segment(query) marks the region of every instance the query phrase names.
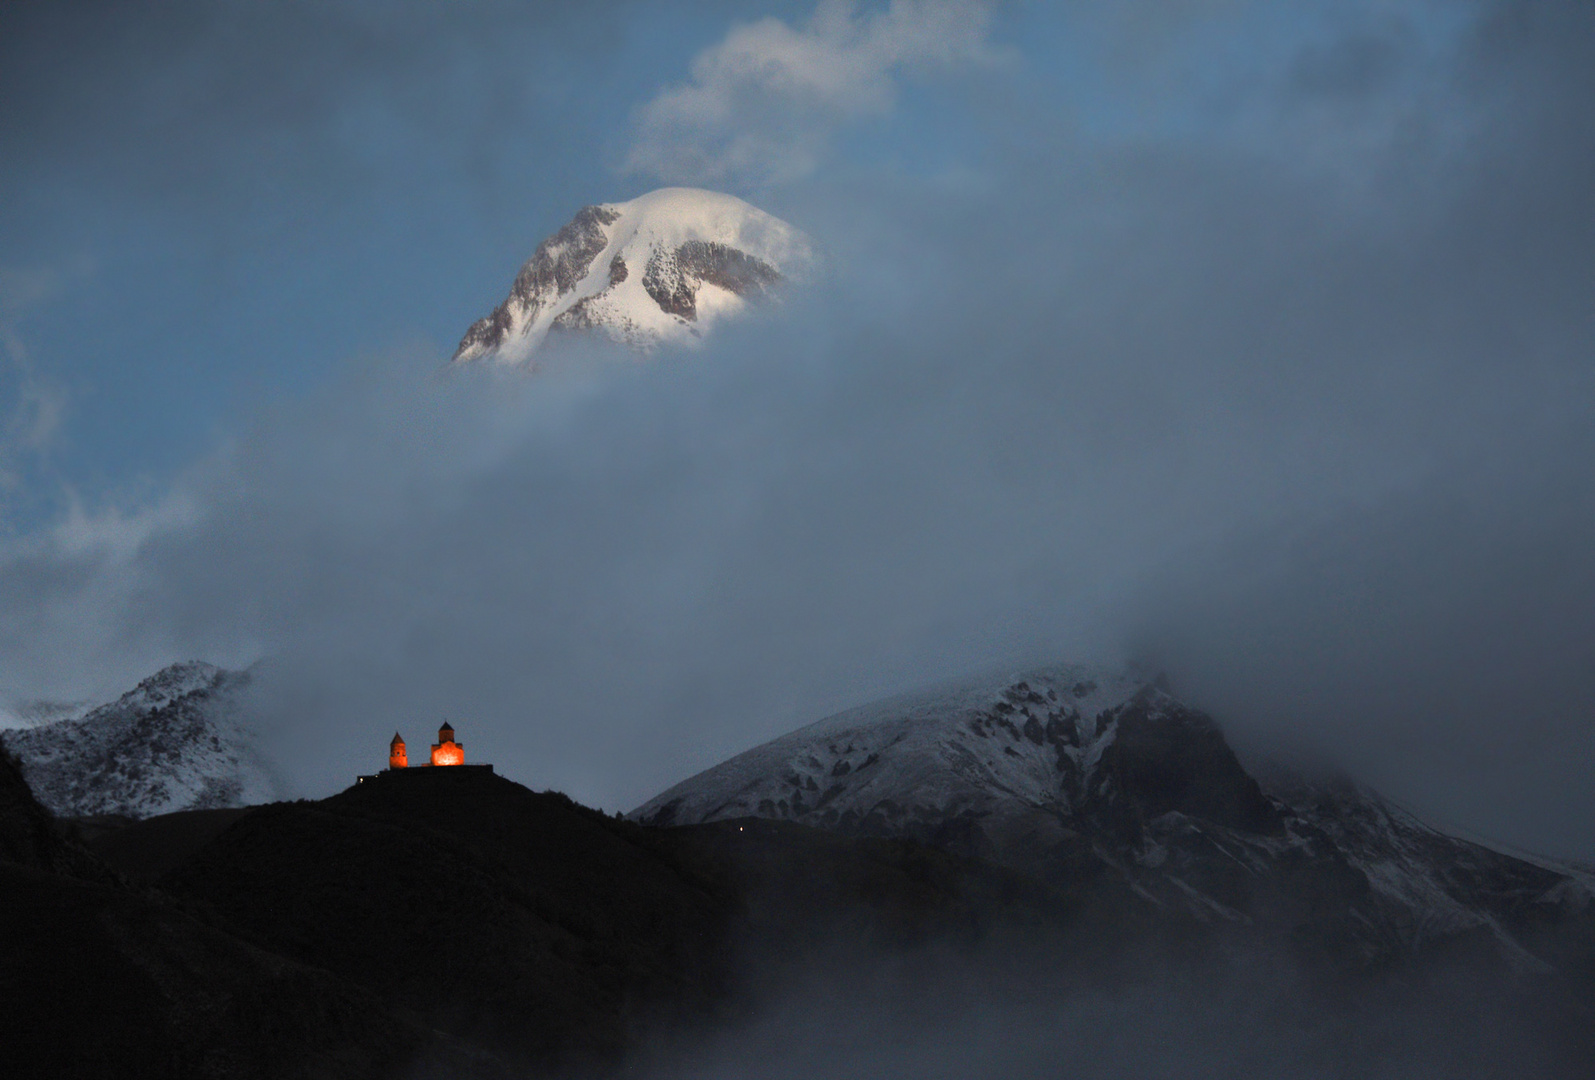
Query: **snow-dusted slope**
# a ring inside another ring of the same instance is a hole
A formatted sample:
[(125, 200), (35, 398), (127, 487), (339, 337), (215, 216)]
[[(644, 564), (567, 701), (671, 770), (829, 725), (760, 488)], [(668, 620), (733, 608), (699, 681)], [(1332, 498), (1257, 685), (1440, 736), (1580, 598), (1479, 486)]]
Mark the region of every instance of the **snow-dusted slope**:
[(735, 197), (702, 189), (664, 188), (626, 202), (585, 207), (554, 236), (542, 242), (519, 273), (506, 300), (469, 329), (454, 355), (455, 363), (489, 357), (506, 365), (526, 361), (553, 330), (593, 329), (634, 347), (695, 340), (720, 318), (739, 311), (811, 261), (810, 247), (795, 228)]
[(236, 696), (248, 682), (248, 675), (197, 662), (175, 664), (148, 678), (114, 702), (90, 710), (86, 714), (0, 734), (6, 748), (20, 760), (27, 781), (41, 803), (61, 816), (116, 814), (139, 818), (181, 810), (246, 805), (276, 799), (278, 787), (252, 750), (248, 736), (236, 718)]
[(1541, 963), (1523, 942), (1546, 918), (1581, 917), (1591, 902), (1587, 881), (1440, 834), (1361, 786), (1340, 779), (1311, 782), (1283, 774), (1266, 790), (1244, 769), (1212, 719), (1184, 704), (1144, 672), (1062, 666), (951, 685), (842, 713), (762, 745), (671, 788), (631, 813), (634, 819), (655, 825), (688, 824), (750, 816), (785, 819), (850, 833), (907, 836), (1064, 882), (1099, 873), (1115, 873), (1157, 904), (1210, 922), (1270, 926), (1305, 944), (1363, 964), (1398, 957), (1437, 939), (1482, 938), (1520, 968)]
[(1066, 818), (1114, 736), (1111, 719), (1100, 731), (1097, 722), (1148, 686), (1142, 678), (1092, 667), (1067, 666), (1006, 677), (994, 676), (886, 700), (833, 716), (749, 751), (673, 787), (632, 813), (637, 819), (656, 824), (709, 821), (744, 816), (780, 817), (818, 825), (842, 825), (874, 831), (936, 831), (948, 821), (969, 818), (1005, 820), (1032, 810)]
[(1281, 769), (1264, 780), (1265, 790), (1281, 803), (1297, 831), (1323, 838), (1368, 881), (1368, 908), (1378, 912), (1386, 932), (1408, 949), (1457, 935), (1482, 934), (1494, 940), (1508, 960), (1523, 970), (1543, 966), (1513, 937), (1522, 924), (1588, 914), (1595, 899), (1595, 877), (1551, 860), (1519, 858), (1436, 830), (1370, 788), (1342, 776), (1308, 778)]

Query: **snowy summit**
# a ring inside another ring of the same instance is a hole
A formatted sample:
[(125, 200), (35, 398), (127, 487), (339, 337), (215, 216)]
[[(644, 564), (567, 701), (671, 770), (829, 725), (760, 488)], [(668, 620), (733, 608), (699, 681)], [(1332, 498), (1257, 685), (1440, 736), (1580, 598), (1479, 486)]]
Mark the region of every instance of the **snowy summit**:
[(733, 196), (700, 189), (665, 187), (627, 202), (587, 206), (553, 236), (543, 241), (516, 277), (508, 297), (495, 310), (471, 326), (453, 356), (457, 364), (485, 358), (507, 365), (526, 361), (555, 330), (597, 329), (612, 339), (639, 348), (698, 340), (716, 320), (740, 311), (806, 265), (812, 257), (807, 239), (797, 229)]

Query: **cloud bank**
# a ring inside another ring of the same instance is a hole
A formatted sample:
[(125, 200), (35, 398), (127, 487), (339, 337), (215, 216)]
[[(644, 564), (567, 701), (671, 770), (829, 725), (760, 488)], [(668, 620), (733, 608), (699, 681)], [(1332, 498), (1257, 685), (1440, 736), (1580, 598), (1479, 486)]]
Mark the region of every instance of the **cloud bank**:
[(677, 184), (780, 184), (807, 177), (819, 167), (837, 130), (852, 122), (888, 116), (894, 109), (901, 77), (908, 72), (993, 64), (999, 54), (988, 38), (991, 16), (988, 4), (977, 0), (893, 0), (886, 9), (862, 15), (853, 0), (824, 0), (806, 25), (798, 28), (772, 17), (733, 27), (724, 40), (693, 58), (690, 83), (664, 89), (640, 109), (635, 140), (626, 160), (626, 169)]
[(3, 395), (12, 400), (8, 412), (0, 422), (0, 501), (15, 492), (38, 466), (39, 459), (57, 437), (67, 406), (67, 395), (60, 385), (37, 371), (19, 326), (29, 311), (61, 289), (60, 275), (47, 269), (0, 266), (0, 346), (8, 363), (2, 370), (10, 392)]

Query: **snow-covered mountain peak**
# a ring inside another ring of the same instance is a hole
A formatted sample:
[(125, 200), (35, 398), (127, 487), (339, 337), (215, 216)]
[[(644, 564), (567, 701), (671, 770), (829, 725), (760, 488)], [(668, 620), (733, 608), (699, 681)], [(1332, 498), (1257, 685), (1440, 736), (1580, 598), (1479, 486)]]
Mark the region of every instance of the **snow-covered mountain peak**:
[[(197, 691), (213, 689), (235, 674), (203, 661), (183, 661), (172, 664), (139, 682), (133, 689), (119, 696), (113, 704), (145, 711), (157, 709)], [(0, 730), (33, 728), (79, 719), (112, 703), (101, 697), (71, 702), (32, 700), (0, 706)]]
[(811, 263), (812, 253), (806, 237), (792, 226), (731, 195), (693, 188), (662, 188), (626, 202), (587, 206), (553, 236), (543, 241), (517, 276), (507, 299), (469, 329), (454, 355), (456, 364), (485, 358), (511, 365), (528, 360), (553, 331), (589, 329), (637, 348), (698, 340), (719, 319), (738, 312)]
[(41, 803), (62, 816), (115, 814), (138, 818), (180, 810), (243, 805), (272, 800), (278, 785), (253, 750), (251, 739), (238, 719), (238, 696), (249, 683), (249, 675), (194, 661), (171, 665), (145, 679), (114, 701), (77, 715), (3, 733), (4, 746), (19, 758), (27, 781)]
[(117, 704), (145, 709), (156, 709), (196, 692), (213, 690), (230, 678), (237, 679), (238, 675), (203, 661), (185, 661), (175, 663), (140, 681), (135, 688), (120, 697)]
[(788, 818), (814, 824), (881, 819), (869, 828), (893, 831), (913, 820), (926, 826), (968, 812), (1006, 816), (1015, 806), (1069, 814), (1071, 801), (1082, 800), (1103, 753), (1117, 737), (1119, 712), (1135, 700), (1153, 711), (1167, 696), (1147, 673), (1088, 665), (1061, 665), (960, 681), (874, 703), (829, 717), (742, 754), (675, 786), (633, 812), (637, 819), (657, 823), (715, 820), (748, 815)]
[(925, 729), (947, 725), (948, 721), (980, 714), (989, 709), (1008, 713), (1018, 700), (1030, 705), (1045, 703), (1065, 705), (1070, 711), (1090, 716), (1124, 703), (1154, 682), (1150, 674), (1132, 669), (1118, 669), (1100, 665), (1068, 664), (998, 673), (949, 682), (924, 690), (906, 693), (839, 713), (792, 733), (788, 738), (885, 725), (900, 725)]

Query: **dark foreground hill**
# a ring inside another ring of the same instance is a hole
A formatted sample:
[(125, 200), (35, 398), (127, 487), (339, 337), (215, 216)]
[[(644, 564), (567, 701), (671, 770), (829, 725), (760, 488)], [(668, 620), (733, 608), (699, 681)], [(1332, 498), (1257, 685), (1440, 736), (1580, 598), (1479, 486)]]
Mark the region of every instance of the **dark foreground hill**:
[(164, 888), (202, 903), (249, 941), (379, 991), (392, 1006), (508, 1061), (581, 1072), (615, 1066), (644, 1036), (688, 1032), (732, 1019), (758, 996), (757, 974), (840, 942), (858, 949), (893, 949), (930, 941), (974, 942), (1023, 925), (1060, 940), (1088, 922), (1099, 945), (1152, 931), (1152, 912), (1125, 889), (1060, 891), (1007, 871), (905, 842), (850, 840), (803, 827), (767, 822), (727, 823), (691, 830), (651, 830), (579, 806), (556, 794), (537, 794), (489, 772), (415, 770), (381, 777), (318, 803), (277, 804), (246, 814), (160, 881)]
[(202, 1076), (227, 1077), (381, 1075), (410, 1058), (451, 1056), (431, 1031), (391, 1012), (379, 997), (326, 971), (259, 949), (167, 897), (129, 886), (32, 799), (13, 760), (0, 753), (0, 920), (8, 929), (0, 954), (0, 1010), (8, 1019), (4, 1074), (17, 1077)]
[(1577, 978), (1502, 970), (1490, 957), (1426, 958), (1421, 966), (1346, 976), (1308, 968), (1237, 927), (1205, 924), (1142, 895), (1110, 871), (1051, 881), (900, 838), (846, 836), (789, 822), (748, 819), (669, 829), (640, 827), (477, 770), (417, 770), (356, 786), (331, 798), (218, 813), (168, 815), (114, 829), (103, 822), (89, 844), (41, 810), (9, 764), (0, 765), (0, 915), (13, 930), (0, 952), (0, 1010), (27, 1038), (8, 1045), (6, 1075), (227, 1077), (812, 1076), (1588, 1075), (1591, 995)]
[(1087, 955), (1149, 931), (1151, 914), (1127, 894), (1058, 890), (1006, 871), (900, 841), (857, 841), (777, 823), (724, 824), (689, 830), (649, 830), (476, 770), (421, 770), (354, 787), (327, 800), (157, 817), (97, 836), (101, 860), (33, 801), (9, 762), (0, 780), (5, 795), (0, 910), (8, 925), (37, 927), (0, 952), (6, 1015), (36, 1034), (23, 1057), (33, 1075), (306, 1076), (507, 1075), (610, 1072), (645, 1041), (682, 1042), (755, 1009), (765, 972), (828, 947), (891, 951), (930, 942), (976, 943), (1013, 929), (1063, 941), (1091, 922)]

